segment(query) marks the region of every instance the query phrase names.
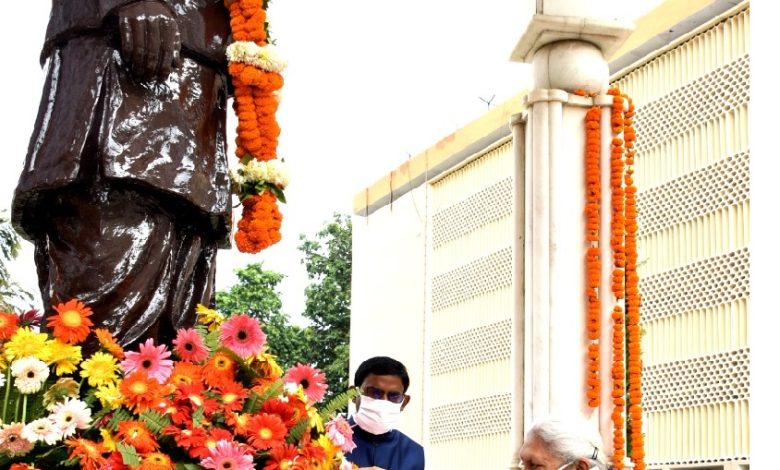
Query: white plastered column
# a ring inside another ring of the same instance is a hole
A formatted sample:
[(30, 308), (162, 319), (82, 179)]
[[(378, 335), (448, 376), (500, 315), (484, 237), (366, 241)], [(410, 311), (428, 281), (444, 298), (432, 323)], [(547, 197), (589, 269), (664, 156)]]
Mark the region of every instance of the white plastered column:
[[(585, 112), (594, 104), (603, 107), (602, 132), (602, 173), (602, 259), (607, 273), (611, 262), (609, 239), (609, 107), (612, 100), (607, 94), (609, 71), (605, 53), (616, 49), (630, 32), (632, 26), (613, 22), (536, 14), (513, 52), (513, 59), (533, 63), (534, 84), (527, 97), (527, 119), (525, 140), (524, 235), (523, 261), (524, 265), (523, 392), (522, 431), (526, 432), (534, 421), (551, 414), (566, 415), (579, 414), (599, 426), (605, 443), (611, 442), (611, 399), (598, 409), (588, 408), (585, 392), (587, 358), (585, 276), (585, 121)], [(602, 291), (602, 404), (612, 388), (609, 372), (611, 356), (610, 328), (612, 303), (609, 288), (609, 276), (604, 276)], [(595, 98), (573, 95), (578, 88)]]

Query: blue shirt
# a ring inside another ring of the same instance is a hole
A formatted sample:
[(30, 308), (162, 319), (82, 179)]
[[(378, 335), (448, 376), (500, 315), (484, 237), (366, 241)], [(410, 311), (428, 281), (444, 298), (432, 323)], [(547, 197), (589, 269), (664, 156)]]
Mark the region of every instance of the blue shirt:
[(362, 467), (376, 466), (386, 470), (424, 470), (424, 451), (422, 446), (398, 430), (393, 430), (385, 434), (375, 435), (363, 430), (355, 424), (354, 420), (350, 419), (350, 423), (353, 427), (353, 440), (357, 447), (350, 453), (345, 455), (348, 461)]

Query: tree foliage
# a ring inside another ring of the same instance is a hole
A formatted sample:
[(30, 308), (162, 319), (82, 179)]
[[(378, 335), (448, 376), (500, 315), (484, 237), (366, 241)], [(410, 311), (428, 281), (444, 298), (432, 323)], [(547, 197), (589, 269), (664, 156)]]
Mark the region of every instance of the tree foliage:
[(284, 276), (274, 271), (264, 270), (261, 263), (253, 263), (237, 271), (238, 283), (232, 286), (226, 291), (217, 291), (216, 296), (216, 309), (224, 314), (245, 313), (256, 318), (260, 321), (267, 336), (268, 347), (273, 354), (277, 356), (280, 365), (286, 368), (298, 362), (306, 362), (308, 355), (307, 350), (309, 333), (306, 329), (290, 324), (288, 316), (281, 311), (282, 304), (278, 287)]
[(342, 393), (347, 390), (349, 363), (349, 340), (351, 293), (352, 230), (351, 219), (345, 214), (334, 214), (333, 218), (312, 238), (301, 235), (301, 243), (298, 248), (304, 255), (302, 262), (306, 268), (310, 283), (305, 290), (305, 310), (303, 315), (311, 321), (312, 338), (311, 361), (327, 374), (330, 397)]
[(24, 310), (23, 306), (31, 301), (31, 295), (20, 286), (12, 279), (6, 263), (10, 262), (17, 257), (20, 246), (20, 240), (18, 235), (12, 227), (8, 218), (4, 212), (0, 214), (0, 310), (7, 311), (19, 311)]

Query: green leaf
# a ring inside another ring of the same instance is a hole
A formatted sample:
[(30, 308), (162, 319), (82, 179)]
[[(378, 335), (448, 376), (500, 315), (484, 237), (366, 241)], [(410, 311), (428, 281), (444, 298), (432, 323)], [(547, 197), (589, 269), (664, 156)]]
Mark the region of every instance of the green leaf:
[(275, 383), (269, 384), (260, 396), (260, 401), (264, 402), (280, 394), (284, 386), (284, 382), (281, 380), (277, 380)]
[(108, 423), (107, 427), (113, 431), (117, 431), (120, 423), (123, 421), (129, 421), (134, 419), (133, 415), (125, 408), (119, 408), (113, 412), (112, 416)]
[(140, 414), (140, 417), (150, 431), (155, 434), (159, 434), (163, 428), (171, 424), (171, 421), (169, 417), (158, 412), (153, 410), (146, 410)]
[(133, 467), (138, 466), (142, 463), (140, 457), (135, 448), (131, 445), (120, 442), (116, 442), (116, 446), (122, 457), (124, 464)]
[(295, 424), (290, 430), (286, 439), (287, 443), (294, 444), (299, 442), (304, 433), (310, 428), (310, 424), (308, 418), (307, 418)]
[(192, 463), (176, 463), (174, 467), (174, 470), (202, 470), (202, 467), (196, 464)]
[(216, 351), (219, 345), (219, 330), (215, 330), (207, 333), (204, 338), (204, 342), (206, 346), (210, 351)]
[(359, 395), (359, 391), (355, 386), (346, 391), (330, 399), (326, 405), (320, 410), (320, 416), (323, 422), (329, 421), (337, 411), (346, 409), (350, 401)]
[(269, 184), (267, 186), (270, 190), (277, 198), (280, 202), (285, 203), (286, 203), (286, 198), (284, 194), (283, 190), (274, 185)]
[(241, 158), (240, 162), (241, 164), (246, 165), (254, 158), (248, 153), (247, 153)]
[(203, 407), (199, 407), (193, 412), (192, 417), (192, 422), (194, 427), (200, 427), (202, 422), (204, 419), (204, 415), (205, 411)]

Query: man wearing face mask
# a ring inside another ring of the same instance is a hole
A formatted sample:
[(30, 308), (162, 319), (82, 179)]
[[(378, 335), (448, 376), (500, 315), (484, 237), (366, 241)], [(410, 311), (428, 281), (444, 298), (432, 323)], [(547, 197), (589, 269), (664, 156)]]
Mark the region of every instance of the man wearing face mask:
[(410, 400), (410, 396), (406, 394), (409, 384), (409, 377), (404, 364), (389, 357), (379, 356), (364, 361), (358, 368), (355, 374), (354, 384), (361, 392), (355, 401), (357, 412), (350, 420), (354, 430), (353, 440), (357, 447), (345, 457), (364, 470), (424, 470), (424, 452), (422, 446), (396, 429), (400, 419), (400, 414)]

